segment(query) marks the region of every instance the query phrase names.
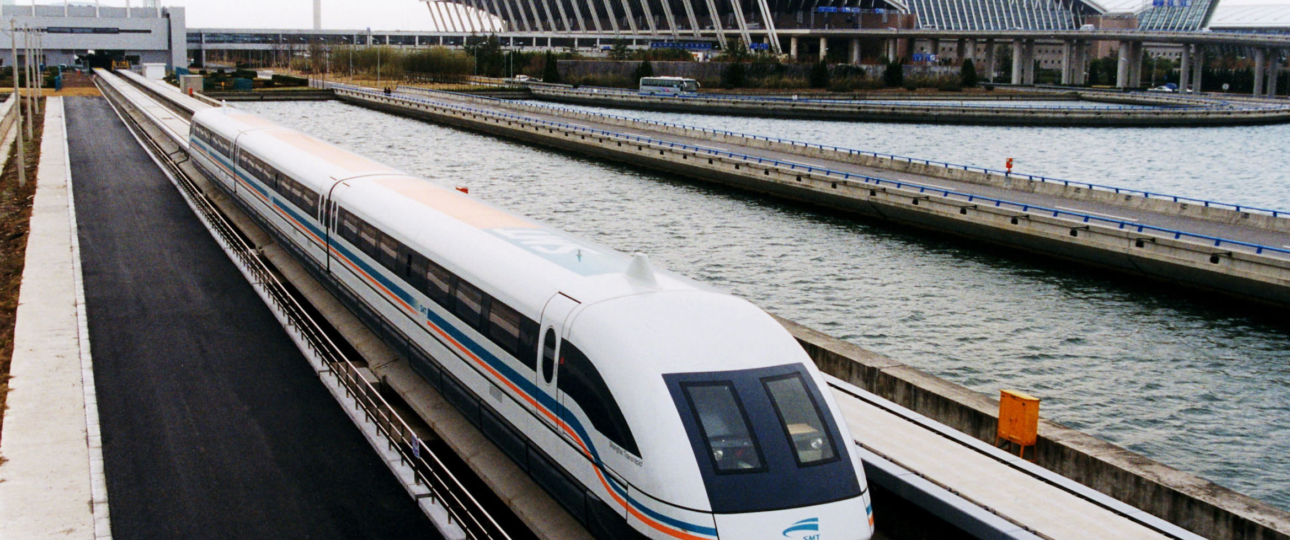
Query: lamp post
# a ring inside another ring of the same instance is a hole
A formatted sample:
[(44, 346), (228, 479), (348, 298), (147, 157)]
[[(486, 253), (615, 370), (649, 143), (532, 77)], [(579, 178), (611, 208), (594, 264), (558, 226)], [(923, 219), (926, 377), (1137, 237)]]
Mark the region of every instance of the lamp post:
[(25, 164), (26, 166), (23, 132), (21, 127), (23, 119), (22, 117), (21, 96), (19, 81), (17, 46), (17, 36), (16, 17), (11, 17), (10, 31), (12, 52), (12, 61), (13, 65), (11, 70), (13, 79), (14, 91), (12, 99), (17, 100), (14, 104), (17, 124), (16, 135), (17, 155), (18, 161), (17, 165), (19, 176), (19, 188), (25, 187), (26, 181)]

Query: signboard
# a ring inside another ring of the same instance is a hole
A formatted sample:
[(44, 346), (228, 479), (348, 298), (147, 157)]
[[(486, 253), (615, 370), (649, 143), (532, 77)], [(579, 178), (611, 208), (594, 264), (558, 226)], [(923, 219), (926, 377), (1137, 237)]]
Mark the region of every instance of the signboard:
[[(859, 7), (843, 7), (821, 6), (816, 8), (816, 13), (864, 13), (867, 11)], [(869, 11), (875, 13), (883, 13), (883, 9), (874, 9)]]
[(925, 59), (925, 55), (920, 53), (916, 53), (912, 55), (912, 60), (915, 62), (923, 62)]
[(834, 13), (838, 12), (838, 7), (820, 6), (815, 10), (819, 13)]
[(751, 43), (748, 48), (751, 50), (769, 50), (771, 46), (767, 43)]
[(692, 50), (713, 50), (714, 44), (707, 42), (667, 42), (657, 41), (650, 44), (650, 49), (669, 49)]

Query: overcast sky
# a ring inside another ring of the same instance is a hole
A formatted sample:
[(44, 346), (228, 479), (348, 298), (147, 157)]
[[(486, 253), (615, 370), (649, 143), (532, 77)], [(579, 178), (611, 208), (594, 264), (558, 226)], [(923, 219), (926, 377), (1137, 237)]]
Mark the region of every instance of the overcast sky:
[[(312, 28), (312, 0), (161, 0), (164, 6), (183, 6), (187, 8), (188, 26), (195, 28)], [(382, 30), (433, 30), (433, 25), (425, 4), (417, 0), (323, 0), (323, 27), (331, 29), (359, 29), (370, 28)], [(1224, 4), (1233, 5), (1263, 4), (1290, 5), (1290, 0), (1221, 0)], [(125, 0), (103, 0), (103, 5), (125, 6)], [(142, 0), (132, 0), (130, 5), (139, 6)], [(31, 0), (18, 0), (18, 5), (26, 4)], [(49, 0), (38, 0), (38, 3), (57, 3)]]

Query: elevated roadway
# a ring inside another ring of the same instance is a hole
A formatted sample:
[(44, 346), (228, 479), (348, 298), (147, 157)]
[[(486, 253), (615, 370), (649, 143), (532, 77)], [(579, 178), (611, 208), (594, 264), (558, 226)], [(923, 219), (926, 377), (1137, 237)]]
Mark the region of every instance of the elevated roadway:
[[(930, 515), (951, 526), (954, 535), (981, 538), (1054, 539), (1107, 538), (1168, 538), (1193, 540), (1201, 537), (1030, 464), (839, 380), (829, 382), (856, 434), (857, 442), (866, 457), (866, 470), (875, 485), (884, 490), (888, 497), (903, 499), (921, 508), (919, 516), (902, 515), (894, 510), (886, 519), (892, 520), (887, 530), (901, 530), (901, 526), (916, 528)], [(409, 402), (420, 415), (429, 413), (416, 403), (429, 395), (408, 390)], [(316, 299), (318, 305), (337, 302), (324, 297)], [(882, 515), (878, 517), (880, 531), (884, 528)], [(481, 447), (475, 446), (470, 452), (479, 454)], [(524, 498), (508, 499), (519, 504)]]
[(401, 88), (396, 96), (368, 89), (333, 85), (339, 98), (360, 105), (464, 128), (656, 169), (846, 211), (902, 225), (930, 229), (1230, 295), (1283, 308), (1290, 305), (1290, 218), (1282, 211), (1257, 209), (1087, 184), (977, 170), (790, 141), (457, 94)]

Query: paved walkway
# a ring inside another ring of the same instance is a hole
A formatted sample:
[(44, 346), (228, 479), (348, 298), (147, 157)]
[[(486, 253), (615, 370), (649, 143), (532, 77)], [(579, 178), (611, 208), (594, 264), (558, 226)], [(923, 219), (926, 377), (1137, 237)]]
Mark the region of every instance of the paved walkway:
[(83, 323), (83, 311), (70, 200), (67, 154), (62, 99), (52, 97), (47, 103), (44, 136), (18, 310), (9, 395), (0, 452), (8, 461), (0, 467), (0, 538), (95, 538), (95, 514), (100, 516), (98, 531), (101, 536), (109, 535), (92, 371)]
[(67, 98), (71, 171), (76, 183), (77, 214), (83, 252), (88, 329), (93, 343), (107, 485), (112, 504), (112, 533), (117, 538), (435, 538), (435, 530), (322, 384), (282, 327), (186, 204), (176, 188), (143, 151), (103, 98)]

